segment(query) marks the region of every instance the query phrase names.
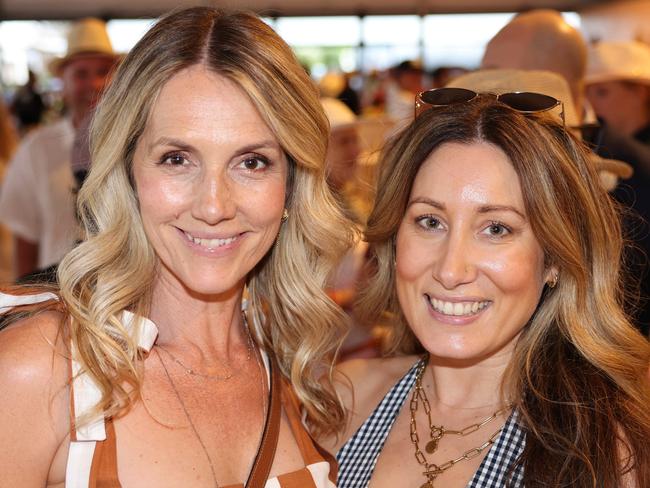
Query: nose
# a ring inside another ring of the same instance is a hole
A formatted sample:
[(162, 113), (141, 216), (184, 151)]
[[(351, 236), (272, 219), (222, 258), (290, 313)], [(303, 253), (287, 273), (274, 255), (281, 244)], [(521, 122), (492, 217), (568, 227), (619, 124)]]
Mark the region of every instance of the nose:
[(437, 255), (433, 268), (433, 276), (446, 290), (451, 290), (463, 284), (472, 282), (476, 277), (477, 268), (475, 261), (476, 254), (472, 246), (471, 238), (463, 235), (459, 232), (450, 232), (440, 245), (436, 251)]
[(196, 181), (193, 189), (194, 195), (194, 203), (192, 207), (192, 213), (193, 217), (210, 225), (214, 225), (223, 220), (227, 220), (234, 217), (236, 210), (236, 205), (234, 199), (233, 185), (223, 173), (222, 168), (213, 168), (204, 170)]

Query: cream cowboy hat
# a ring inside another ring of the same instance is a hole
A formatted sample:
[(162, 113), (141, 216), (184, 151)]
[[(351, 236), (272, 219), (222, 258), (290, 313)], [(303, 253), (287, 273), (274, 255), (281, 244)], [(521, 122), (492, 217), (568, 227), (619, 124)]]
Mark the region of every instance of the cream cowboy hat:
[(585, 78), (586, 84), (620, 80), (629, 81), (645, 84), (650, 84), (650, 46), (636, 41), (600, 42), (589, 47), (587, 70)]
[[(535, 92), (550, 96), (562, 102), (564, 109), (565, 124), (569, 128), (580, 127), (580, 122), (567, 81), (560, 75), (554, 72), (538, 70), (498, 69), (477, 70), (460, 76), (450, 82), (447, 86), (468, 89), (478, 92), (486, 92), (498, 94), (512, 92)], [(627, 179), (633, 175), (633, 167), (623, 161), (602, 158), (593, 152), (591, 158), (597, 170), (602, 173), (608, 173), (618, 178)], [(606, 185), (610, 190), (611, 183)]]
[(106, 24), (99, 19), (93, 18), (86, 18), (78, 21), (73, 24), (70, 29), (67, 36), (67, 51), (65, 56), (53, 59), (48, 65), (50, 72), (56, 76), (59, 76), (63, 67), (70, 61), (82, 57), (106, 57), (114, 60), (118, 58), (114, 51), (106, 29)]

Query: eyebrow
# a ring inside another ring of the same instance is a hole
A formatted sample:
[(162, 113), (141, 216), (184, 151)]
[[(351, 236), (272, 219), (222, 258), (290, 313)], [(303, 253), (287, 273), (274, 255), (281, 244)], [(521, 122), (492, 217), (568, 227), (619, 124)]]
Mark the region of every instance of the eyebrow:
[[(187, 151), (193, 152), (197, 151), (195, 147), (182, 140), (170, 137), (163, 136), (158, 139), (149, 145), (148, 150), (151, 151), (154, 147), (162, 145), (163, 146), (174, 146)], [(244, 153), (251, 152), (262, 149), (268, 149), (281, 151), (281, 148), (278, 142), (270, 139), (253, 143), (242, 147), (237, 150), (238, 153)]]
[[(478, 213), (485, 214), (495, 212), (501, 212), (505, 211), (514, 213), (524, 220), (527, 220), (525, 214), (513, 206), (507, 205), (482, 205), (478, 207)], [(419, 203), (425, 204), (441, 210), (446, 210), (446, 206), (439, 202), (426, 197), (417, 197), (408, 202), (408, 207), (414, 204)]]

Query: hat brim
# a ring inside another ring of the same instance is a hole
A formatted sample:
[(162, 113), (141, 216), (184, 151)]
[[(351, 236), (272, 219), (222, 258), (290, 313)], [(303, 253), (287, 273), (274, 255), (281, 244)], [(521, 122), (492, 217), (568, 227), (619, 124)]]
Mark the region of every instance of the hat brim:
[(619, 160), (603, 158), (594, 153), (591, 153), (591, 159), (597, 171), (605, 171), (613, 174), (622, 179), (628, 179), (633, 175), (634, 171), (633, 167), (627, 163)]
[(592, 75), (586, 78), (584, 82), (586, 86), (587, 85), (598, 83), (610, 82), (615, 81), (624, 81), (642, 84), (646, 85), (650, 85), (650, 77), (646, 75), (622, 74), (603, 74), (601, 75)]
[(63, 69), (70, 62), (78, 59), (91, 58), (103, 58), (112, 60), (116, 62), (122, 57), (115, 53), (111, 53), (91, 51), (89, 52), (81, 52), (72, 54), (62, 57), (57, 57), (49, 61), (48, 65), (48, 69), (53, 76), (60, 76)]

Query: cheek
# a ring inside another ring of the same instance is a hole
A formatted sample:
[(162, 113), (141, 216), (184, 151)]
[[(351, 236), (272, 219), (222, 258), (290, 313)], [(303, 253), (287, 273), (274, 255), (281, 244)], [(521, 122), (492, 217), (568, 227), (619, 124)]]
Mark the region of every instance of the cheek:
[(420, 278), (427, 270), (434, 255), (433, 250), (414, 234), (412, 230), (406, 229), (404, 223), (399, 229), (396, 240), (396, 278), (398, 286), (412, 282)]
[(146, 225), (148, 218), (156, 217), (163, 218), (166, 216), (176, 216), (189, 204), (189, 200), (188, 196), (191, 195), (191, 186), (186, 182), (171, 181), (163, 177), (159, 177), (136, 172), (134, 175), (141, 214)]
[(544, 281), (544, 272), (543, 255), (541, 250), (531, 249), (520, 249), (503, 254), (495, 253), (494, 257), (485, 260), (483, 267), (485, 273), (492, 277), (492, 280), (501, 291), (511, 296), (524, 296), (539, 297)]

